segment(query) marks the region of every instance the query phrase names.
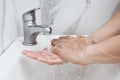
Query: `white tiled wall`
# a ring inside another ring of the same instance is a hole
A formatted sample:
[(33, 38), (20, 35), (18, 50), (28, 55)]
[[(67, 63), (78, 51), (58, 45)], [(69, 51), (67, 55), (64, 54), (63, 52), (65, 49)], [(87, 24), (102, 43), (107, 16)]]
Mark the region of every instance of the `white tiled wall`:
[[(55, 10), (57, 10), (56, 15), (54, 15), (53, 25), (51, 25), (53, 29), (53, 34), (61, 34), (68, 33), (74, 34), (78, 33), (83, 34), (89, 34), (97, 29), (107, 21), (111, 18), (111, 16), (117, 12), (119, 9), (120, 11), (120, 0), (89, 0), (86, 2), (88, 0), (57, 0), (58, 1), (60, 1), (58, 5), (56, 5), (53, 9), (49, 10), (51, 11), (51, 14), (55, 12)], [(3, 49), (6, 49), (19, 35), (23, 35), (22, 15), (25, 12), (31, 9), (36, 8), (40, 6), (40, 0), (0, 0), (0, 54), (3, 46)], [(68, 30), (71, 25), (73, 28), (70, 32)], [(5, 23), (5, 25), (2, 24), (5, 18)], [(4, 5), (3, 1), (7, 1), (5, 3), (5, 8)], [(3, 14), (3, 13), (4, 10), (7, 13), (5, 14)], [(4, 19), (2, 19), (3, 17), (3, 15), (5, 15), (5, 17)], [(56, 0), (50, 0), (49, 2), (52, 1), (56, 1)], [(86, 3), (88, 4), (86, 7)], [(74, 27), (74, 25), (75, 26), (75, 30)]]
[(18, 35), (16, 21), (15, 23), (16, 19), (15, 21), (15, 15), (13, 5), (12, 0), (7, 0), (7, 3), (6, 0), (0, 0), (0, 6), (1, 4), (0, 11), (1, 9), (0, 20), (1, 18), (0, 25), (0, 35), (1, 33), (0, 37), (0, 41), (1, 51), (0, 52), (1, 52), (7, 48), (17, 37)]
[[(57, 0), (58, 1), (60, 1), (60, 3), (52, 9), (51, 9), (50, 13), (55, 12), (55, 10), (59, 10), (56, 13), (56, 15), (54, 17), (53, 25), (51, 25), (53, 29), (53, 34), (63, 34), (67, 33), (74, 34), (78, 33), (83, 34), (89, 34), (94, 31), (100, 27), (107, 21), (111, 18), (112, 15), (120, 9), (120, 0)], [(21, 15), (26, 11), (33, 8), (38, 7), (39, 7), (39, 4), (40, 0), (35, 0), (37, 1), (31, 0), (16, 0), (17, 7), (19, 16), (19, 20), (20, 26), (23, 26), (22, 25)], [(75, 27), (73, 26), (78, 26), (73, 31), (72, 29), (70, 33), (68, 30), (70, 26)], [(52, 1), (56, 1), (56, 0), (48, 0), (49, 3), (52, 3)], [(21, 28), (21, 29), (20, 33), (23, 34), (22, 27)], [(88, 6), (87, 4), (86, 6), (87, 2), (86, 1), (88, 1)], [(79, 20), (77, 19), (82, 18)], [(43, 1), (45, 0), (41, 0)], [(89, 8), (86, 8), (87, 7)]]
[(19, 29), (20, 31), (19, 30), (20, 34), (18, 35), (23, 35), (23, 27), (22, 18), (22, 14), (29, 10), (40, 7), (40, 0), (15, 0), (16, 4), (16, 6), (18, 17), (19, 28), (20, 27)]
[(5, 13), (6, 11), (5, 18), (5, 22), (3, 35), (4, 37), (3, 41), (4, 43), (4, 49), (6, 49), (18, 36), (18, 29), (17, 31), (18, 26), (16, 22), (16, 19), (14, 10), (14, 6), (12, 2), (12, 0), (5, 0), (7, 1), (6, 3), (6, 7), (5, 11), (6, 9)]
[[(118, 6), (120, 10), (120, 0), (87, 0), (91, 2), (88, 3), (88, 8), (87, 8), (84, 13), (84, 10), (86, 6), (86, 0), (67, 0), (66, 5), (63, 5), (57, 15), (56, 15), (53, 27), (53, 32), (58, 34), (62, 34), (63, 32), (67, 31), (68, 27), (75, 23), (82, 13), (83, 11), (83, 14), (81, 18), (82, 19), (78, 21), (79, 24), (78, 25), (76, 24), (78, 26), (75, 31), (75, 32), (72, 33), (88, 34), (96, 30), (97, 29), (107, 21), (113, 14), (118, 8)], [(63, 27), (65, 28), (62, 28)]]
[(3, 43), (4, 45), (3, 40), (3, 36), (4, 28), (4, 24), (5, 20), (4, 22), (5, 15), (4, 17), (5, 13), (4, 15), (5, 11), (5, 1), (1, 0), (0, 1), (0, 12), (1, 10), (0, 15), (0, 54), (3, 50)]
[(96, 30), (109, 20), (114, 14), (120, 10), (120, 0), (91, 0), (91, 2), (90, 6), (86, 12), (85, 15), (84, 14), (79, 24), (79, 26), (76, 30), (76, 33), (86, 34), (90, 34), (92, 32)]
[(0, 54), (2, 50), (2, 42), (1, 44), (2, 40), (1, 38), (2, 38), (1, 34), (2, 36), (2, 23), (1, 25), (2, 21), (2, 17), (3, 5), (2, 1), (0, 1), (0, 12), (1, 10), (0, 16), (1, 14), (0, 19)]
[[(10, 44), (21, 34), (22, 34), (22, 14), (28, 10), (31, 9), (38, 7), (39, 3), (39, 0), (33, 1), (35, 0), (0, 0), (0, 12), (1, 10), (0, 15), (0, 53), (5, 50), (7, 49), (7, 46), (8, 48)], [(4, 3), (5, 1), (5, 5)]]

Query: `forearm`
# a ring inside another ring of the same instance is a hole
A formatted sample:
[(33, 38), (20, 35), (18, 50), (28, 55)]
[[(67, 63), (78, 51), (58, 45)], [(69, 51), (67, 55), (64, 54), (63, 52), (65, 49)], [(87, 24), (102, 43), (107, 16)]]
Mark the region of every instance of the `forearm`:
[(107, 40), (103, 41), (102, 42), (88, 47), (87, 49), (87, 53), (86, 57), (87, 57), (89, 62), (87, 63), (120, 63), (120, 35), (118, 35), (116, 36), (111, 38)]
[(97, 43), (107, 39), (113, 36), (120, 34), (120, 10), (116, 15), (111, 18), (108, 22), (99, 29), (91, 34), (89, 37), (95, 41)]

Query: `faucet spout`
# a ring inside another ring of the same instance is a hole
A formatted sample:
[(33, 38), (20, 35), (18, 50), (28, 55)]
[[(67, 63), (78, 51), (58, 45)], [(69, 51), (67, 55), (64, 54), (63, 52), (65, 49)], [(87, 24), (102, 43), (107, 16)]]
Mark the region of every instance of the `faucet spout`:
[(37, 43), (36, 39), (39, 33), (44, 33), (46, 35), (51, 34), (52, 30), (52, 28), (50, 27), (46, 27), (35, 25), (31, 26), (30, 26), (26, 29), (24, 29), (24, 40), (23, 44), (29, 46), (36, 45)]
[(23, 14), (23, 19), (24, 33), (24, 40), (23, 44), (29, 46), (36, 45), (37, 43), (36, 39), (39, 33), (44, 33), (44, 35), (51, 34), (52, 32), (52, 28), (48, 26), (50, 25), (37, 25), (35, 21), (36, 21), (36, 18), (35, 11), (39, 9), (34, 9), (32, 10), (31, 10)]

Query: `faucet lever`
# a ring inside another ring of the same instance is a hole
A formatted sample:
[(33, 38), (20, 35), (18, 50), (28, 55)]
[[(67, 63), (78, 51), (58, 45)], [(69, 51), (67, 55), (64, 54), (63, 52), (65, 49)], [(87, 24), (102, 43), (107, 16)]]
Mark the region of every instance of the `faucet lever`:
[(30, 21), (34, 21), (35, 23), (36, 19), (36, 11), (40, 10), (40, 8), (37, 8), (30, 10), (23, 14), (23, 21), (25, 22)]

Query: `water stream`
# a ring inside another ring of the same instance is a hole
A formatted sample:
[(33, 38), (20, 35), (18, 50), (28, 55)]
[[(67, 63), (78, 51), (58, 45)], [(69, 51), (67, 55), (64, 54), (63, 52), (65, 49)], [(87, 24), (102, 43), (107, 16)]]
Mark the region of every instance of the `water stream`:
[(45, 35), (46, 46), (44, 47), (48, 49), (46, 50), (50, 50), (51, 48), (51, 37), (53, 37), (49, 34)]
[[(77, 67), (73, 65), (75, 64), (72, 65), (71, 63), (71, 65), (67, 64), (63, 65), (50, 65), (49, 68), (50, 66), (49, 74), (47, 79), (52, 80), (81, 80), (81, 74), (83, 76), (85, 74), (87, 73), (83, 73), (83, 69), (85, 69), (81, 66)], [(46, 47), (49, 51), (51, 47), (51, 43), (52, 35), (45, 35), (46, 44), (45, 49)], [(72, 69), (67, 69), (70, 68)]]
[[(82, 66), (75, 68), (77, 67), (73, 67), (71, 71), (71, 68), (69, 71), (68, 68), (72, 66), (57, 65), (53, 65), (55, 66), (50, 66), (50, 71), (48, 72), (50, 72), (48, 76), (49, 78), (49, 80), (80, 80), (84, 78), (85, 80), (84, 76), (85, 78), (86, 74), (84, 71), (84, 67), (80, 67)], [(61, 0), (49, 0), (51, 1), (47, 0), (41, 0), (41, 4), (40, 2), (41, 5), (40, 5), (42, 9), (42, 17), (41, 19), (43, 24), (46, 25), (52, 25), (53, 23), (53, 19), (55, 18), (53, 18), (55, 14), (59, 8), (57, 10), (56, 8), (54, 12), (53, 10), (51, 14), (50, 11), (56, 7), (56, 5), (57, 5), (63, 0), (59, 1)], [(72, 25), (72, 27), (70, 26), (68, 30), (68, 31), (65, 32), (65, 34), (73, 34), (76, 29), (77, 29), (79, 21), (81, 20), (81, 18), (84, 14), (88, 8), (91, 2), (91, 0), (86, 0), (86, 6), (81, 15), (80, 14), (80, 18), (75, 22), (76, 23)], [(52, 36), (50, 35), (46, 35), (45, 40), (46, 38), (47, 43), (46, 41), (46, 47), (49, 51), (51, 46), (51, 41), (52, 37), (51, 39)], [(76, 71), (73, 70), (75, 69)], [(88, 68), (87, 66), (86, 68)], [(72, 71), (74, 72), (71, 72)]]

